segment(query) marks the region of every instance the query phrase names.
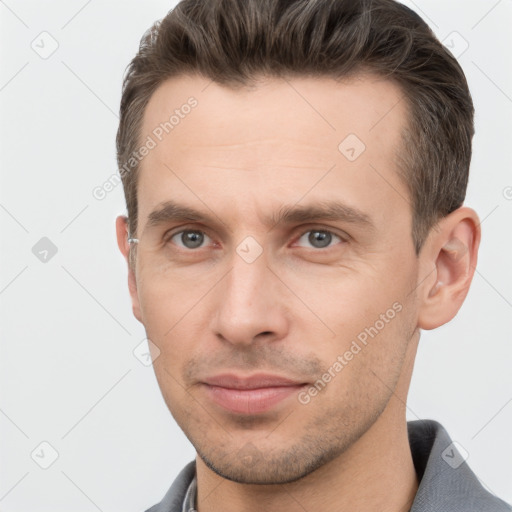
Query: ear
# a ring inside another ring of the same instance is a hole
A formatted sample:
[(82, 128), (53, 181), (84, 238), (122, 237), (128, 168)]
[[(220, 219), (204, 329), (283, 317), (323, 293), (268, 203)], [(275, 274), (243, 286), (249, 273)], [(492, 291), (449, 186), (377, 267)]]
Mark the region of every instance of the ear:
[(116, 219), (116, 226), (117, 244), (127, 263), (128, 267), (128, 285), (132, 303), (132, 310), (135, 317), (142, 323), (142, 319), (140, 309), (140, 305), (137, 290), (137, 285), (134, 267), (135, 266), (130, 264), (130, 251), (133, 249), (128, 241), (129, 236), (128, 225), (128, 220), (126, 216), (118, 216)]
[(422, 273), (429, 276), (424, 279), (418, 293), (420, 301), (419, 308), (418, 327), (427, 330), (436, 328), (448, 322), (456, 315), (467, 295), (474, 273), (481, 236), (480, 222), (477, 214), (473, 209), (466, 207), (461, 207), (442, 219), (431, 232), (420, 254)]

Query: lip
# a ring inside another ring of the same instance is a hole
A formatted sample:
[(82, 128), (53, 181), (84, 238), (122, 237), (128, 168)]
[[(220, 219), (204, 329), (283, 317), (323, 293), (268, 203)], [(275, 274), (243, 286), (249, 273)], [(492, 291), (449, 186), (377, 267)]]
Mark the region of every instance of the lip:
[(226, 410), (238, 414), (256, 414), (268, 411), (287, 398), (296, 393), (307, 384), (279, 376), (267, 374), (259, 374), (247, 377), (230, 374), (224, 374), (205, 379), (203, 385), (209, 399)]
[(209, 385), (241, 390), (267, 388), (273, 387), (296, 386), (306, 384), (303, 382), (296, 381), (277, 375), (260, 373), (250, 376), (238, 376), (234, 374), (223, 374), (215, 376), (209, 378), (205, 378), (203, 382)]

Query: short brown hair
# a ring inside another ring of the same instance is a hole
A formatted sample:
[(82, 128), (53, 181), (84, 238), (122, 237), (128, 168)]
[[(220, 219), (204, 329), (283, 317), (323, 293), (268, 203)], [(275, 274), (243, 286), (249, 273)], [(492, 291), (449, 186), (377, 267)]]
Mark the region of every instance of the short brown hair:
[[(282, 77), (305, 76), (341, 78), (367, 71), (392, 80), (400, 86), (409, 107), (408, 126), (404, 128), (402, 147), (398, 153), (398, 172), (409, 190), (413, 221), (412, 238), (418, 255), (431, 228), (444, 216), (461, 206), (465, 197), (470, 165), (474, 108), (464, 73), (455, 58), (438, 40), (425, 22), (412, 10), (393, 0), (182, 0), (161, 20), (155, 23), (143, 36), (138, 53), (130, 63), (124, 78), (117, 143), (118, 166), (126, 170), (126, 162), (140, 144), (140, 132), (145, 108), (154, 91), (167, 79), (189, 73), (197, 74), (223, 85), (233, 87), (250, 86), (259, 76)], [(133, 162), (129, 172), (121, 172), (128, 212), (130, 232), (135, 235), (137, 227), (137, 179), (140, 165)]]

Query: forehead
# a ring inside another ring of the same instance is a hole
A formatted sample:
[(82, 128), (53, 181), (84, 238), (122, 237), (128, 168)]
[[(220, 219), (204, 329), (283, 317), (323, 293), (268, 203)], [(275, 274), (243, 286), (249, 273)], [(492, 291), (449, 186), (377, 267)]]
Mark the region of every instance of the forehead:
[[(159, 133), (166, 139), (166, 145), (177, 151), (185, 147), (234, 145), (238, 143), (264, 144), (266, 139), (289, 139), (311, 143), (323, 150), (337, 148), (337, 142), (348, 133), (353, 133), (366, 143), (370, 144), (385, 137), (388, 142), (396, 141), (396, 135), (407, 124), (406, 105), (401, 89), (392, 81), (383, 79), (372, 74), (362, 74), (338, 81), (325, 77), (321, 78), (301, 77), (290, 79), (262, 78), (253, 86), (234, 89), (195, 75), (188, 75), (172, 78), (160, 85), (150, 99), (144, 113), (142, 134)], [(196, 105), (190, 109), (191, 97)], [(182, 122), (191, 117), (193, 122)], [(170, 126), (164, 125), (171, 119)]]
[(372, 75), (360, 75), (340, 82), (329, 78), (262, 79), (255, 87), (233, 89), (197, 76), (181, 76), (166, 81), (155, 91), (145, 110), (140, 143), (152, 139), (152, 147), (141, 163), (138, 190), (140, 220), (147, 216), (156, 204), (181, 196), (201, 207), (199, 199), (209, 197), (209, 205), (221, 211), (228, 191), (230, 200), (225, 206), (232, 209), (238, 205), (246, 213), (251, 205), (266, 208), (279, 208), (288, 201), (296, 201), (307, 192), (310, 200), (321, 198), (332, 199), (335, 190), (349, 202), (366, 205), (369, 212), (377, 213), (384, 202), (390, 210), (409, 209), (406, 188), (397, 175), (397, 151), (401, 150), (401, 133), (407, 122), (407, 105), (400, 88), (392, 82)]

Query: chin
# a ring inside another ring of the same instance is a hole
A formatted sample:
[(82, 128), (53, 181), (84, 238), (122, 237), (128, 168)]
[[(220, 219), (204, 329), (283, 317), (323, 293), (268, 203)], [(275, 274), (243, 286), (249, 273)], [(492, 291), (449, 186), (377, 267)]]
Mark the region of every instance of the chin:
[(307, 476), (334, 458), (333, 452), (322, 454), (311, 460), (303, 454), (298, 456), (296, 449), (292, 449), (279, 457), (265, 458), (253, 443), (249, 443), (230, 457), (224, 457), (218, 462), (214, 462), (208, 457), (198, 451), (198, 454), (207, 467), (221, 477), (237, 483), (262, 485), (291, 483), (299, 480)]

